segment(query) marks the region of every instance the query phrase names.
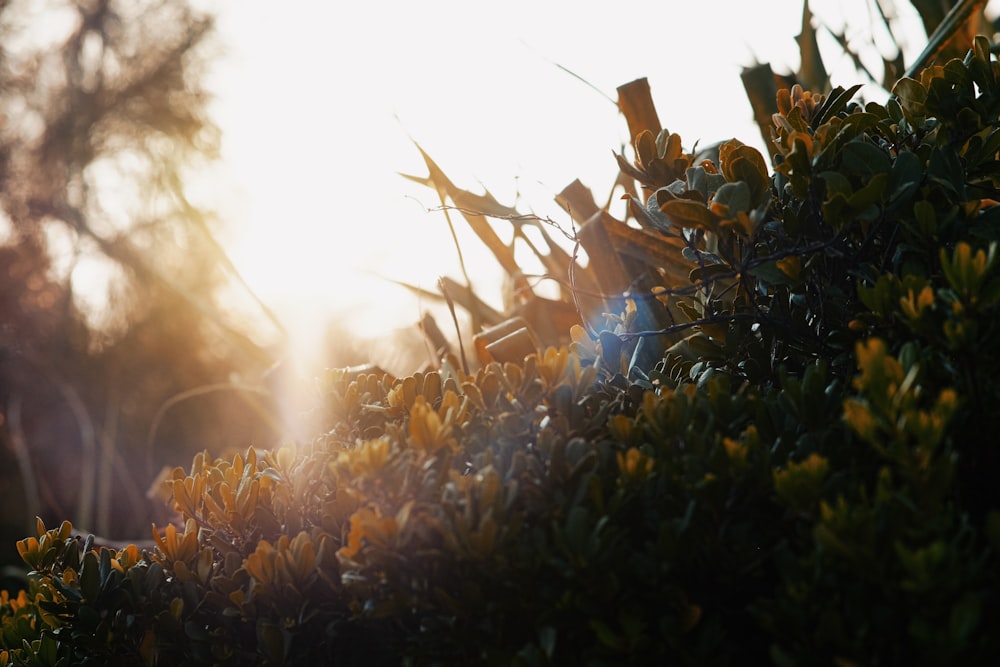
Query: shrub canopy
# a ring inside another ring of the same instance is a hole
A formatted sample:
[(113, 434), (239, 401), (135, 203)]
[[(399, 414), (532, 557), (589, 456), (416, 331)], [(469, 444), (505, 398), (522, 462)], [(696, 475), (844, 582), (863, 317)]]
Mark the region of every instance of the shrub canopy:
[(67, 523), (18, 543), (32, 572), (30, 592), (1, 600), (4, 657), (13, 664), (479, 664), (777, 664), (981, 664), (1000, 653), (997, 573), (1000, 523), (995, 483), (997, 411), (1000, 206), (993, 199), (1000, 170), (1000, 69), (983, 38), (967, 56), (898, 82), (887, 105), (851, 103), (856, 88), (818, 96), (797, 88), (779, 95), (773, 175), (759, 152), (734, 140), (720, 146), (717, 161), (697, 160), (669, 131), (637, 135), (635, 162), (620, 162), (648, 191), (630, 201), (632, 213), (666, 260), (596, 336), (576, 326), (572, 343), (466, 373), (452, 356), (437, 370), (402, 378), (329, 370), (318, 383), (316, 438), (305, 444), (218, 460), (199, 454), (188, 471), (176, 469), (164, 487), (182, 525), (155, 530), (156, 549), (81, 547)]

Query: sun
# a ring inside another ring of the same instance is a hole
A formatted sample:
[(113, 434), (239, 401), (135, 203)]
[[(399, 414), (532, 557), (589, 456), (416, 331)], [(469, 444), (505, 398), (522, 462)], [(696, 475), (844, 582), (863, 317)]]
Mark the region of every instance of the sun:
[[(433, 15), (423, 5), (401, 4), (386, 17), (360, 2), (346, 9), (300, 0), (283, 4), (280, 12), (261, 2), (219, 3), (218, 28), (229, 51), (210, 76), (216, 99), (211, 113), (223, 132), (222, 157), (226, 173), (219, 190), (227, 251), (252, 291), (294, 330), (298, 347), (318, 346), (316, 330), (330, 318), (359, 336), (376, 337), (417, 322), (428, 305), (399, 282), (433, 292), (441, 275), (464, 280), (455, 243), (434, 192), (403, 179), (398, 173), (427, 174), (413, 141), (419, 142), (462, 189), (488, 190), (502, 203), (570, 225), (569, 217), (552, 203), (556, 193), (578, 178), (601, 200), (608, 196), (618, 170), (611, 152), (622, 150), (628, 135), (613, 100), (616, 87), (643, 75), (661, 92), (666, 124), (690, 143), (723, 139), (705, 128), (736, 128), (749, 143), (759, 136), (740, 91), (738, 60), (752, 58), (734, 26), (713, 24), (713, 37), (735, 48), (708, 50), (695, 29), (673, 32), (672, 50), (697, 60), (697, 67), (671, 67), (652, 44), (636, 43), (624, 50), (590, 48), (609, 39), (607, 17), (577, 8), (572, 22), (559, 7), (519, 2), (472, 16), (464, 2), (439, 2)], [(498, 303), (503, 272), (457, 214), (453, 217), (465, 266), (481, 298)], [(627, 11), (654, 12), (654, 3), (637, 3)], [(683, 8), (687, 25), (697, 25), (695, 9)], [(680, 98), (702, 100), (696, 105), (678, 103)]]

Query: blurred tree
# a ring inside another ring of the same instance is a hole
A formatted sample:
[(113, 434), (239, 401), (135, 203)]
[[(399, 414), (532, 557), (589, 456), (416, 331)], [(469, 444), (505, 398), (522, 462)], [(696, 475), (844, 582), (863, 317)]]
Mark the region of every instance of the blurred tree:
[(194, 170), (218, 157), (219, 131), (208, 118), (204, 76), (213, 48), (211, 18), (193, 9), (186, 0), (0, 0), (0, 323), (0, 448), (12, 463), (0, 469), (0, 491), (8, 501), (0, 509), (2, 561), (17, 559), (9, 552), (36, 513), (47, 520), (73, 516), (75, 524), (109, 537), (142, 537), (147, 533), (153, 507), (143, 496), (157, 466), (187, 464), (194, 450), (269, 445), (281, 429), (259, 377), (274, 360), (267, 348), (244, 332), (218, 303), (220, 290), (236, 274), (211, 234), (215, 219), (191, 200), (184, 184)]

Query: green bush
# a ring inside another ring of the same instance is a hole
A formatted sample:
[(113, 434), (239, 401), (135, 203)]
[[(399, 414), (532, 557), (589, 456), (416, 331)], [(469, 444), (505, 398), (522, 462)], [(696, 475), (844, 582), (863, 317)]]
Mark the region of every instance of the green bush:
[(879, 665), (984, 664), (999, 655), (1000, 498), (992, 477), (997, 468), (1000, 272), (997, 265), (1000, 207), (993, 199), (1000, 170), (1000, 69), (981, 38), (970, 55), (898, 83), (887, 105), (851, 103), (855, 89), (818, 96), (796, 89), (779, 94), (773, 177), (758, 152), (735, 141), (721, 145), (718, 162), (697, 162), (670, 132), (638, 135), (635, 162), (621, 165), (648, 188), (647, 201), (631, 198), (632, 215), (672, 253), (648, 295), (634, 295), (598, 336), (575, 327), (572, 345), (527, 355), (522, 364), (491, 363), (470, 374), (451, 356), (437, 370), (401, 379), (329, 370), (317, 384), (317, 437), (302, 445), (220, 459), (197, 456), (189, 472), (177, 468), (164, 487), (185, 526), (155, 530), (157, 549), (113, 551), (79, 544), (67, 523), (18, 543), (32, 574), (28, 594), (0, 599), (4, 660), (13, 665), (100, 664), (674, 664)]

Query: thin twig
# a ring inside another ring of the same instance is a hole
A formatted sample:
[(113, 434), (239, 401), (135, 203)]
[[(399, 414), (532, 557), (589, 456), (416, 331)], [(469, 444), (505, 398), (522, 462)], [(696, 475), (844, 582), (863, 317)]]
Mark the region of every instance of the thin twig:
[(504, 220), (512, 222), (521, 222), (542, 223), (554, 228), (568, 240), (572, 242), (576, 242), (576, 236), (575, 227), (572, 233), (568, 232), (557, 222), (548, 217), (542, 217), (535, 214), (499, 215), (468, 208), (442, 204), (441, 206), (426, 208), (427, 212), (445, 212), (451, 210), (457, 211), (461, 213), (479, 216), (488, 217), (499, 220)]
[(620, 333), (615, 335), (624, 342), (642, 338), (668, 335), (696, 327), (706, 324), (711, 324), (730, 323), (738, 321), (756, 321), (757, 317), (753, 314), (749, 313), (734, 313), (730, 315), (719, 315), (703, 318), (693, 321), (676, 324), (657, 330), (647, 330), (635, 332)]
[[(473, 291), (473, 285), (464, 260), (464, 256), (458, 236), (454, 225), (449, 213), (449, 208), (445, 203), (445, 192), (435, 183), (435, 188), (441, 201), (441, 206), (440, 208), (444, 215), (455, 247), (461, 273), (469, 290)], [(474, 324), (474, 328), (479, 322), (481, 318), (477, 310), (472, 313)]]
[(581, 241), (576, 231), (576, 227), (571, 215), (571, 223), (573, 231), (574, 242), (572, 256), (568, 269), (568, 276), (572, 295), (577, 314), (589, 336), (595, 340), (599, 337), (598, 333), (590, 323), (589, 318), (585, 316), (579, 296), (580, 294), (576, 284), (575, 272), (578, 261), (578, 257), (581, 246)]

